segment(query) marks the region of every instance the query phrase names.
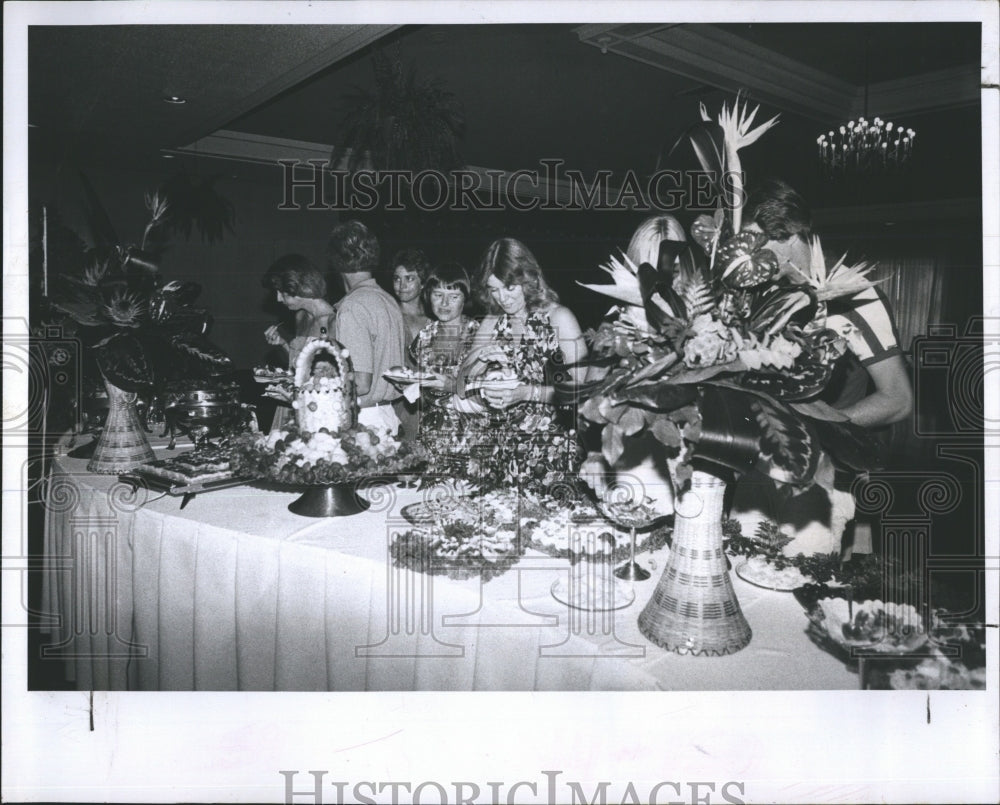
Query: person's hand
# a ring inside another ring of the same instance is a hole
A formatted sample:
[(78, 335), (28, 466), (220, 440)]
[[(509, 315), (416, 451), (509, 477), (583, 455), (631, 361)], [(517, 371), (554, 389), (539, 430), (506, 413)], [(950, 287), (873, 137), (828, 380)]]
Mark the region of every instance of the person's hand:
[(290, 387), (282, 384), (274, 384), (266, 386), (264, 396), (277, 400), (284, 403), (290, 403), (293, 397), (293, 392)]
[(456, 382), (454, 378), (450, 378), (444, 375), (435, 373), (432, 377), (426, 377), (420, 381), (421, 386), (442, 394), (451, 394), (455, 392), (456, 386)]
[(462, 397), (456, 394), (451, 397), (451, 404), (453, 409), (460, 413), (467, 414), (482, 414), (485, 410), (483, 404), (473, 397)]
[(485, 404), (494, 409), (503, 410), (514, 405), (527, 401), (531, 398), (532, 389), (530, 385), (522, 384), (512, 388), (502, 387), (484, 387), (479, 391)]
[(279, 334), (279, 325), (274, 325), (265, 330), (264, 336), (268, 344), (277, 346), (288, 347), (287, 343), (283, 337)]

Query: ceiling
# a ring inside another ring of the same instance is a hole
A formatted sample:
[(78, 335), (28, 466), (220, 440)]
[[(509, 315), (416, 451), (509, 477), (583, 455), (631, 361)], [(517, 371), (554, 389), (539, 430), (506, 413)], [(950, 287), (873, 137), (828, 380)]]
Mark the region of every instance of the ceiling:
[[(926, 163), (909, 189), (929, 197), (979, 194), (979, 23), (682, 25), (629, 25), (518, 24), (514, 25), (347, 26), (302, 25), (33, 26), (29, 29), (29, 115), (32, 159), (154, 163), (165, 149), (180, 153), (222, 130), (232, 139), (260, 138), (280, 150), (294, 140), (324, 149), (337, 138), (340, 98), (355, 85), (372, 87), (370, 48), (377, 40), (424, 75), (437, 77), (464, 103), (468, 125), (463, 154), (467, 164), (508, 170), (537, 167), (541, 158), (557, 158), (587, 174), (598, 170), (652, 172), (687, 126), (697, 120), (700, 101), (715, 110), (740, 87), (762, 106), (761, 116), (781, 113), (781, 124), (747, 152), (747, 170), (803, 173), (812, 160), (815, 135), (859, 110), (867, 75), (872, 100), (901, 111), (902, 122), (917, 129)], [(163, 102), (169, 94), (185, 97), (183, 106)], [(206, 157), (187, 157), (194, 165)]]

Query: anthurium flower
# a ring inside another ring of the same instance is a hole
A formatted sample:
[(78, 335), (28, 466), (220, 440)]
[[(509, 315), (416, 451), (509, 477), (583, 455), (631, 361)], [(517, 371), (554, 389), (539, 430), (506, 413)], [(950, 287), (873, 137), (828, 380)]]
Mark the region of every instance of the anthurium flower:
[(731, 238), (717, 250), (716, 266), (721, 267), (721, 277), (728, 286), (738, 288), (749, 288), (772, 280), (778, 273), (779, 267), (777, 258), (771, 250), (762, 248), (767, 241), (767, 237), (763, 233), (744, 231)]

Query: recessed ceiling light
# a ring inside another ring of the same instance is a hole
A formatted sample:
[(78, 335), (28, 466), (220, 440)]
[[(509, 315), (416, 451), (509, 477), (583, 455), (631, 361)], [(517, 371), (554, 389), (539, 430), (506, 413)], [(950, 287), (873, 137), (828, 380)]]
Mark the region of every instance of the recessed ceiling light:
[(186, 103), (186, 99), (180, 96), (176, 95), (165, 95), (162, 99), (164, 103), (176, 105), (182, 105)]
[(171, 159), (175, 158), (175, 155), (170, 153), (161, 153), (160, 156), (164, 159)]

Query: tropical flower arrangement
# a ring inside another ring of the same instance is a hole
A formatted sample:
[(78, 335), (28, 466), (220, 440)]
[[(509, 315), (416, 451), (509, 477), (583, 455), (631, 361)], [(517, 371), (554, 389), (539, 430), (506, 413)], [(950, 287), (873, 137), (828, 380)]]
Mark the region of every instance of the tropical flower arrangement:
[(232, 369), (230, 359), (206, 337), (212, 318), (206, 310), (193, 305), (202, 288), (195, 282), (165, 281), (158, 264), (164, 236), (174, 231), (189, 235), (195, 223), (206, 240), (214, 240), (232, 225), (232, 204), (211, 190), (210, 181), (196, 187), (190, 180), (172, 179), (144, 198), (150, 216), (138, 245), (121, 242), (86, 177), (82, 177), (92, 244), (85, 254), (82, 273), (56, 272), (53, 278), (51, 292), (45, 300), (50, 314), (68, 319), (96, 362), (97, 369), (112, 385), (129, 392), (150, 393), (172, 380), (215, 377)]
[(334, 433), (324, 428), (312, 434), (293, 426), (266, 434), (248, 434), (233, 442), (232, 465), (237, 474), (247, 477), (260, 478), (287, 485), (323, 485), (353, 483), (373, 476), (390, 475), (414, 469), (428, 460), (426, 448), (415, 442), (400, 443), (384, 431), (378, 431), (357, 423), (353, 427)]
[[(778, 481), (802, 487), (816, 482), (831, 487), (834, 462), (859, 471), (874, 468), (875, 448), (866, 433), (818, 398), (847, 346), (842, 337), (826, 327), (826, 301), (871, 287), (868, 264), (846, 265), (843, 258), (828, 272), (818, 238), (813, 238), (811, 266), (795, 270), (780, 267), (762, 232), (741, 231), (740, 195), (721, 195), (725, 203), (713, 215), (698, 216), (690, 230), (693, 243), (662, 241), (657, 265), (636, 265), (626, 256), (612, 257), (604, 267), (614, 283), (584, 285), (620, 302), (596, 331), (589, 331), (593, 363), (606, 369), (604, 376), (575, 390), (581, 416), (602, 428), (602, 452), (612, 466), (622, 454), (626, 439), (650, 435), (665, 446), (676, 492), (682, 493), (696, 459), (740, 472), (756, 469)], [(755, 114), (737, 100), (731, 109), (725, 104), (716, 123), (702, 109), (704, 121), (691, 138), (703, 166), (722, 177), (740, 174), (738, 149), (755, 141), (775, 120), (751, 130)]]

